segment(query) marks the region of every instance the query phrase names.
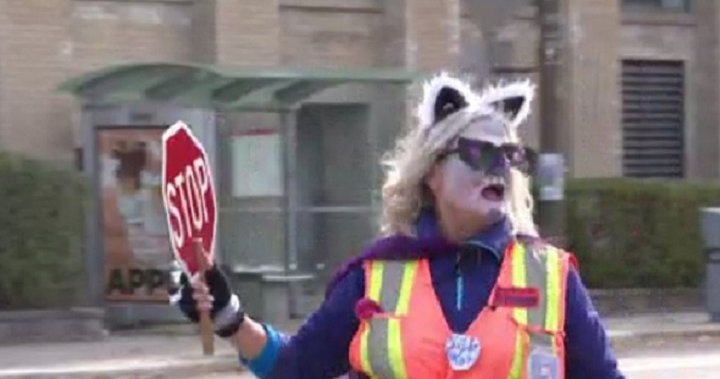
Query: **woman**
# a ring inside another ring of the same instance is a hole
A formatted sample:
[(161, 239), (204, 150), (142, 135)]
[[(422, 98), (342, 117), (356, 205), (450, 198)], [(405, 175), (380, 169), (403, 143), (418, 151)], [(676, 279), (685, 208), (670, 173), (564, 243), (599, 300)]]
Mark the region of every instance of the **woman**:
[(329, 285), (325, 301), (293, 337), (284, 336), (269, 325), (259, 324), (247, 316), (218, 268), (206, 273), (207, 286), (197, 279), (182, 288), (180, 307), (191, 320), (197, 321), (197, 309), (211, 309), (220, 336), (230, 338), (245, 364), (261, 378), (334, 378), (347, 372), (364, 377), (395, 378), (622, 378), (601, 322), (575, 269), (570, 255), (540, 240), (532, 220), (532, 199), (526, 174), (527, 162), (517, 129), (528, 116), (534, 89), (528, 81), (490, 88), (479, 94), (461, 81), (443, 74), (426, 82), (419, 110), (419, 124), (401, 139), (386, 162), (386, 178), (383, 189), (382, 237), (356, 258), (346, 264)]

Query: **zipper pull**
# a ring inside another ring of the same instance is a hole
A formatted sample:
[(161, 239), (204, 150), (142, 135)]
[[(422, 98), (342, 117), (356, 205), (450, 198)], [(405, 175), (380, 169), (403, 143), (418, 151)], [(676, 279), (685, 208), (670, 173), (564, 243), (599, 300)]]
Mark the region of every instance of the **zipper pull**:
[(462, 307), (462, 302), (464, 295), (464, 284), (462, 276), (461, 259), (462, 250), (457, 255), (455, 269), (456, 267), (456, 309), (461, 311)]

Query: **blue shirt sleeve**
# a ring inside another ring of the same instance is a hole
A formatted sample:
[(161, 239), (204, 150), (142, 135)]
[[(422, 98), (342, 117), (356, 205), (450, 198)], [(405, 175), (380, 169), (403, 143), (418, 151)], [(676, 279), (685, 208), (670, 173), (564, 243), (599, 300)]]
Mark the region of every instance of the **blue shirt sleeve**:
[(566, 370), (568, 379), (624, 379), (623, 374), (618, 370), (616, 358), (612, 349), (599, 315), (592, 303), (587, 290), (581, 280), (580, 276), (575, 269), (571, 267), (568, 277), (567, 287), (566, 318), (565, 330), (566, 334)]
[(359, 326), (359, 322), (355, 314), (355, 303), (364, 296), (364, 272), (361, 265), (351, 271), (339, 282), (319, 309), (313, 313), (294, 336), (286, 336), (268, 325), (264, 325), (268, 335), (268, 342), (259, 356), (251, 361), (242, 360), (252, 372), (260, 378), (273, 379), (291, 379), (310, 378), (317, 379), (338, 377), (350, 370), (349, 357), (349, 346)]

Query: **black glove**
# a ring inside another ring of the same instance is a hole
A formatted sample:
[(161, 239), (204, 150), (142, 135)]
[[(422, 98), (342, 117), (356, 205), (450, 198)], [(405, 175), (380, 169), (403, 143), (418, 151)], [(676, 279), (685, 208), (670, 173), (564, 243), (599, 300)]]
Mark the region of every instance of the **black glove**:
[[(205, 281), (213, 300), (210, 316), (215, 323), (215, 333), (222, 337), (228, 337), (232, 335), (238, 330), (245, 318), (245, 313), (238, 297), (232, 291), (225, 275), (217, 266), (205, 271)], [(197, 303), (193, 297), (193, 288), (188, 276), (180, 270), (170, 274), (174, 276), (170, 282), (174, 284), (169, 290), (171, 302), (176, 304), (184, 315), (191, 321), (195, 323), (199, 323), (199, 313), (197, 309)]]

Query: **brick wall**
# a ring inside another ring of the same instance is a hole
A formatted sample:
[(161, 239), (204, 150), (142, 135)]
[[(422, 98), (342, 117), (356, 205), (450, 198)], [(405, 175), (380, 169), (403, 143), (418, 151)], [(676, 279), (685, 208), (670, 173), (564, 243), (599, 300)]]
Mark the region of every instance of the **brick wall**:
[(269, 66), (276, 65), (334, 67), (402, 66), (427, 71), (457, 67), (460, 53), (459, 0), (404, 0), (381, 4), (368, 0), (339, 1), (335, 0), (202, 0), (130, 1), (104, 0), (34, 0), (24, 1), (0, 0), (0, 79), (0, 144), (43, 157), (71, 157), (72, 147), (81, 141), (77, 103), (68, 95), (54, 92), (55, 86), (65, 79), (112, 64), (142, 61), (198, 61), (232, 65)]
[(278, 0), (213, 0), (215, 4), (215, 25), (216, 63), (225, 64), (255, 66), (275, 66), (279, 61), (279, 38), (280, 22)]
[[(372, 0), (174, 0), (150, 1), (85, 0), (0, 0), (0, 147), (27, 152), (40, 157), (70, 159), (73, 146), (80, 142), (77, 104), (67, 95), (53, 91), (62, 80), (110, 64), (134, 61), (198, 61), (255, 66), (402, 67), (425, 71), (480, 67), (474, 56), (483, 52), (477, 40), (481, 34), (461, 9), (461, 0), (403, 0), (379, 2)], [(563, 98), (562, 125), (573, 176), (604, 176), (620, 174), (621, 160), (619, 57), (638, 54), (663, 58), (679, 52), (690, 61), (688, 101), (689, 150), (696, 153), (690, 160), (691, 175), (704, 177), (718, 175), (719, 117), (714, 106), (718, 96), (718, 66), (716, 57), (719, 7), (711, 0), (696, 1), (697, 26), (685, 26), (680, 36), (674, 26), (623, 26), (617, 2), (602, 0), (561, 0), (566, 24), (566, 57), (559, 87)], [(525, 7), (510, 23), (499, 31), (499, 38), (511, 41), (513, 65), (534, 65), (536, 37), (532, 8)], [(537, 144), (537, 121), (534, 115), (525, 133), (531, 144)], [(397, 107), (412, 112), (414, 90)], [(664, 46), (660, 54), (652, 46)], [(596, 43), (600, 35), (604, 43)]]
[(380, 65), (382, 45), (383, 45), (382, 10), (379, 6), (371, 7), (361, 4), (352, 7), (347, 4), (343, 6), (319, 5), (308, 1), (302, 4), (282, 5), (280, 9), (281, 29), (280, 37), (281, 55), (281, 62), (286, 66), (296, 67), (305, 65), (313, 67), (374, 67)]
[(70, 12), (69, 2), (62, 0), (49, 2), (41, 0), (2, 0), (0, 4), (0, 147), (13, 151), (29, 152), (42, 157), (68, 158), (70, 152), (68, 148), (72, 139), (69, 119), (61, 96), (52, 92), (55, 86), (64, 76), (63, 68), (69, 64), (69, 52), (70, 48), (67, 22)]
[(22, 0), (1, 0), (0, 5), (0, 147), (20, 151), (42, 158), (68, 160), (72, 159), (72, 148), (81, 141), (78, 118), (79, 108), (69, 95), (55, 91), (56, 86), (66, 79), (107, 65), (135, 61), (185, 61), (191, 59), (192, 3), (188, 1), (160, 2), (135, 2), (68, 0)]
[(114, 63), (168, 60), (173, 61), (186, 61), (191, 59), (193, 52), (191, 46), (193, 27), (192, 3), (188, 1), (166, 2), (133, 2), (72, 0), (72, 10), (69, 31), (73, 46), (72, 64), (72, 74), (78, 74)]

